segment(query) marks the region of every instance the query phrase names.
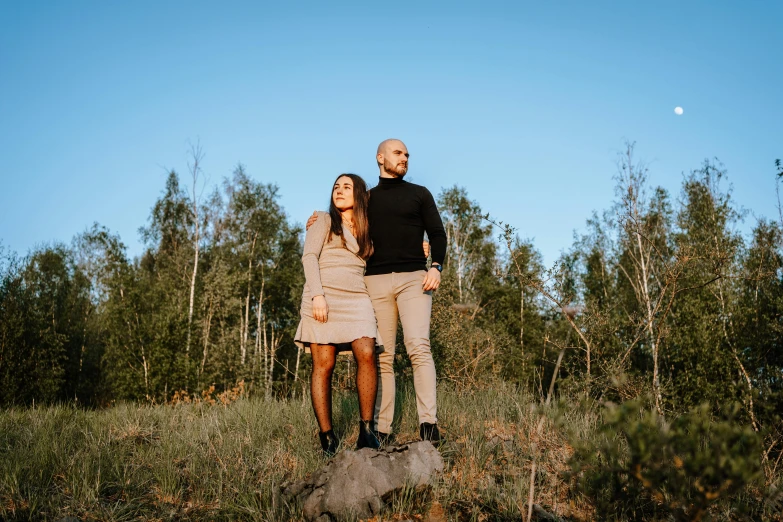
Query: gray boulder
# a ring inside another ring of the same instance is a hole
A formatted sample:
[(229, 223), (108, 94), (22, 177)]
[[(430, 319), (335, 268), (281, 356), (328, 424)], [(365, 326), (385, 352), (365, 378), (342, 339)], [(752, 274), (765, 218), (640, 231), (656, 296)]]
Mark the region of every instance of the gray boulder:
[(323, 468), (313, 474), (307, 479), (284, 488), (283, 498), (300, 502), (306, 520), (324, 522), (354, 517), (369, 518), (379, 513), (387, 499), (394, 493), (406, 487), (421, 487), (429, 485), (436, 475), (443, 471), (443, 460), (440, 454), (430, 442), (423, 441), (397, 446), (391, 446), (379, 451), (366, 448), (356, 451), (342, 451)]

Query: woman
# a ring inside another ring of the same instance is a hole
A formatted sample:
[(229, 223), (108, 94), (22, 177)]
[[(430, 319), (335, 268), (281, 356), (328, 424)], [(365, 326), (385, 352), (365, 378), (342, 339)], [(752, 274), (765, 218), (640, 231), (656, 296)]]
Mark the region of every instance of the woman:
[(311, 381), (311, 395), (314, 411), (320, 430), (319, 437), (324, 453), (328, 456), (334, 455), (340, 443), (332, 428), (332, 404), (331, 383), (337, 352), (351, 350), (357, 363), (356, 378), (360, 413), (359, 436), (356, 448), (370, 447), (377, 449), (380, 445), (372, 428), (377, 386), (376, 345), (381, 345), (371, 301), (363, 279), (366, 262), (373, 250), (369, 235), (367, 212), (369, 194), (362, 178), (354, 174), (342, 174), (334, 181), (329, 213), (319, 212), (317, 220), (307, 231), (302, 259), (306, 279), (300, 312), (301, 319), (294, 341), (301, 347), (308, 348), (313, 357), (313, 367)]

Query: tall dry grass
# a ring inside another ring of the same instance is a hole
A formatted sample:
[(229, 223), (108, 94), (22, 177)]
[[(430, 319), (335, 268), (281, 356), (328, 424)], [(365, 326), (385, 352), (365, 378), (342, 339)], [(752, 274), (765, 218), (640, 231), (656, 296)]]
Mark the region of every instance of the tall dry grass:
[[(67, 515), (87, 520), (301, 520), (297, 506), (286, 505), (278, 494), (281, 484), (303, 477), (325, 464), (316, 439), (317, 428), (308, 400), (268, 401), (258, 398), (239, 398), (235, 402), (205, 401), (156, 406), (122, 405), (105, 410), (87, 411), (62, 406), (0, 411), (0, 518), (4, 520), (56, 520)], [(577, 406), (577, 400), (542, 407), (540, 400), (505, 383), (469, 392), (442, 385), (439, 391), (439, 421), (449, 441), (441, 450), (446, 462), (445, 472), (429, 492), (404, 491), (390, 502), (382, 520), (424, 519), (441, 511), (444, 516), (432, 520), (526, 520), (532, 471), (535, 467), (533, 500), (545, 510), (568, 520), (594, 520), (595, 512), (588, 497), (576, 492), (576, 481), (568, 478), (573, 450), (569, 441), (588, 441), (598, 436), (601, 418), (596, 409)], [(358, 409), (354, 394), (336, 393), (334, 406), (335, 426), (349, 449), (356, 444)], [(398, 441), (419, 439), (414, 395), (409, 382), (398, 387), (398, 410), (395, 423)]]

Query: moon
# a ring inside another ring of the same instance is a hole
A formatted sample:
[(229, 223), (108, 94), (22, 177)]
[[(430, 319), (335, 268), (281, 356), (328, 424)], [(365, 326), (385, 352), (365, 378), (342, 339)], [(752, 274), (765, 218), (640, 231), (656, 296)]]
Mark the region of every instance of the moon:
[(682, 115), (683, 113), (684, 112), (682, 107), (678, 106), (676, 108), (675, 106), (674, 113), (677, 115)]

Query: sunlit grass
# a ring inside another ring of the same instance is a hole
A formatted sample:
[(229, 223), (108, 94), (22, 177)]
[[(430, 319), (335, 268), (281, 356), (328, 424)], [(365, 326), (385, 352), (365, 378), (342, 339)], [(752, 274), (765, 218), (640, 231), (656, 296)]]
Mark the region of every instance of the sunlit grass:
[[(280, 485), (303, 477), (325, 464), (317, 440), (317, 429), (309, 401), (300, 398), (284, 401), (242, 398), (228, 405), (205, 403), (158, 406), (120, 405), (107, 410), (87, 411), (64, 406), (0, 411), (0, 520), (55, 520), (68, 515), (85, 520), (302, 520), (298, 507), (285, 504), (279, 493)], [(398, 520), (426, 516), (430, 510), (443, 510), (448, 520), (517, 520), (526, 519), (532, 462), (537, 459), (534, 500), (548, 511), (571, 520), (591, 520), (592, 508), (567, 479), (572, 450), (567, 437), (585, 440), (594, 434), (599, 418), (588, 409), (561, 405), (541, 409), (539, 400), (507, 384), (481, 390), (465, 391), (443, 386), (439, 392), (439, 422), (449, 442), (440, 449), (447, 463), (444, 473), (429, 491), (403, 491), (390, 501), (383, 520)], [(355, 395), (339, 392), (334, 398), (335, 427), (348, 449), (355, 446), (358, 414)], [(414, 392), (407, 382), (399, 387), (396, 431), (399, 442), (419, 439)]]

